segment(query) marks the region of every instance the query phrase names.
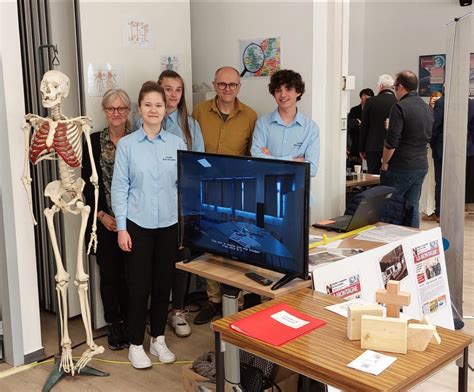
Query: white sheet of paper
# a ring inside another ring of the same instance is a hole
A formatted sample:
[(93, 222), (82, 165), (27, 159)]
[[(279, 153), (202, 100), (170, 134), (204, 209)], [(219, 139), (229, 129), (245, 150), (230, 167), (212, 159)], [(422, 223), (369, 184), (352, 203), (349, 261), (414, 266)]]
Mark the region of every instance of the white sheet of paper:
[(302, 320), (294, 316), (283, 310), (281, 311), (271, 315), (272, 318), (281, 323), (289, 327), (296, 329), (300, 328), (308, 324), (310, 322), (303, 320)]
[(363, 354), (348, 364), (347, 366), (361, 371), (376, 375), (378, 375), (381, 373), (394, 362), (395, 362), (397, 358), (378, 353), (370, 350), (366, 350)]
[(412, 235), (417, 234), (417, 231), (412, 229), (400, 226), (394, 225), (386, 225), (382, 226), (379, 226), (365, 231), (353, 238), (359, 240), (364, 240), (368, 241), (388, 243), (396, 241)]

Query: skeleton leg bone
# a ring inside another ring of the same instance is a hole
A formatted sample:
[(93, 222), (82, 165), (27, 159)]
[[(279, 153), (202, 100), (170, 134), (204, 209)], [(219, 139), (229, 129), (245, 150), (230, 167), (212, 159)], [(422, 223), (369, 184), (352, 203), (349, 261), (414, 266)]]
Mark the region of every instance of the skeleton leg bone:
[(60, 315), (61, 327), (61, 345), (62, 349), (60, 369), (62, 368), (64, 372), (74, 374), (75, 370), (72, 355), (71, 340), (68, 333), (68, 315), (67, 292), (68, 283), (69, 279), (69, 275), (64, 268), (60, 254), (55, 231), (53, 219), (55, 214), (61, 210), (57, 206), (53, 205), (53, 207), (44, 210), (44, 214), (46, 218), (49, 233), (55, 258), (57, 272), (55, 276), (56, 284), (56, 289), (58, 297), (58, 307)]
[(91, 360), (93, 356), (104, 352), (104, 348), (95, 344), (93, 339), (89, 301), (88, 296), (88, 284), (89, 276), (84, 272), (83, 255), (83, 248), (85, 233), (87, 222), (90, 212), (90, 206), (84, 205), (83, 201), (77, 201), (77, 210), (81, 211), (81, 223), (77, 257), (77, 269), (75, 283), (78, 289), (78, 293), (80, 302), (81, 312), (87, 338), (86, 342), (89, 347), (82, 355), (80, 359), (76, 364), (76, 370), (80, 373), (81, 369)]

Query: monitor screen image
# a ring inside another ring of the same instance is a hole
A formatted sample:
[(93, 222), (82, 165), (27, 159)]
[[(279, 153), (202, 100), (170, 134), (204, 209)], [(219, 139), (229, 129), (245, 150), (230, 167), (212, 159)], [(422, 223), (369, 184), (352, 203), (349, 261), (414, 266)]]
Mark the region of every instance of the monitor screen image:
[(289, 278), (299, 277), (306, 279), (308, 274), (309, 191), (309, 164), (305, 163), (261, 158), (243, 157), (187, 151), (178, 151), (178, 196), (184, 244), (190, 248), (223, 256), (287, 274)]

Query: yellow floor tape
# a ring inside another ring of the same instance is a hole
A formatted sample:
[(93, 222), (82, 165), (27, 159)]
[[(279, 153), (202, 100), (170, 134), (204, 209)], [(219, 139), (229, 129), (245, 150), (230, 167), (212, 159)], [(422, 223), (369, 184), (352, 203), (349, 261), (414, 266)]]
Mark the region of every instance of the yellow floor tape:
[(309, 249), (312, 249), (322, 245), (325, 245), (335, 241), (349, 237), (353, 235), (355, 235), (367, 230), (371, 229), (375, 227), (374, 225), (368, 225), (361, 228), (337, 235), (333, 237), (328, 238), (327, 235), (323, 234), (323, 237), (321, 241), (316, 242), (309, 245)]

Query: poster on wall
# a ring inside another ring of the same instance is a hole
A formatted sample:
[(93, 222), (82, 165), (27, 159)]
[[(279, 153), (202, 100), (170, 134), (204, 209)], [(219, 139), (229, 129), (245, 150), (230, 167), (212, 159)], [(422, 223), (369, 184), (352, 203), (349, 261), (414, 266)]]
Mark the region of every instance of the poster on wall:
[(160, 67), (161, 71), (167, 70), (171, 70), (176, 72), (180, 72), (178, 70), (179, 60), (177, 56), (165, 55), (167, 56), (161, 56), (161, 65)]
[(120, 65), (107, 63), (105, 64), (93, 64), (89, 63), (87, 66), (88, 94), (92, 97), (102, 97), (107, 90), (124, 86), (123, 73), (123, 67)]
[(474, 97), (474, 53), (471, 53), (470, 56), (470, 64), (469, 83), (469, 95), (470, 97)]
[(419, 57), (419, 92), (420, 96), (430, 97), (433, 92), (437, 91), (442, 92), (445, 79), (445, 72), (446, 58), (444, 54), (437, 54), (435, 55), (425, 55)]
[(281, 67), (280, 36), (276, 38), (267, 38), (245, 39), (239, 40), (239, 53), (241, 77), (248, 78), (265, 77), (269, 77), (282, 68)]
[(130, 19), (124, 20), (123, 31), (123, 41), (124, 47), (132, 48), (149, 49), (154, 48), (154, 44), (153, 33), (152, 29), (151, 24), (146, 21), (140, 20)]

